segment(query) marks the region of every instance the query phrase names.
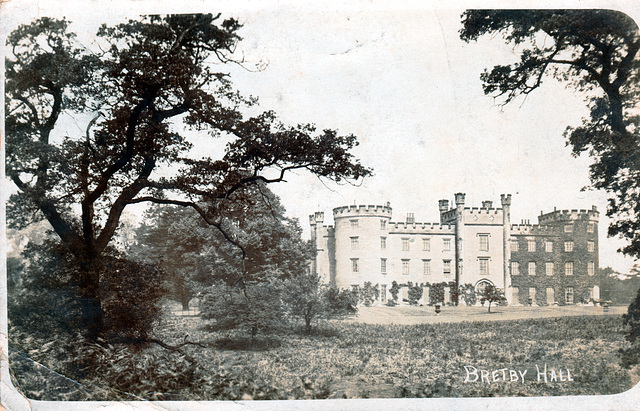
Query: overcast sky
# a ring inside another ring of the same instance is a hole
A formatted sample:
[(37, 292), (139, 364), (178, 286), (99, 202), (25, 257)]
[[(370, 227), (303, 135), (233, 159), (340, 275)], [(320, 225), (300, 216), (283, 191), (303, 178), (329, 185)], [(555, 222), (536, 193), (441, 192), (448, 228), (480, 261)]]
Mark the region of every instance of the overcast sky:
[[(513, 194), (512, 224), (528, 218), (533, 224), (542, 210), (597, 207), (601, 212), (600, 263), (624, 271), (633, 263), (614, 252), (623, 243), (606, 238), (605, 193), (580, 190), (588, 184), (589, 157), (573, 158), (562, 135), (567, 125), (577, 125), (586, 113), (584, 96), (565, 89), (563, 85), (548, 77), (540, 90), (503, 108), (483, 92), (479, 76), (485, 68), (518, 60), (518, 52), (497, 37), (466, 44), (457, 37), (464, 7), (452, 9), (410, 5), (403, 10), (374, 2), (362, 2), (360, 7), (295, 7), (285, 1), (259, 7), (251, 1), (243, 10), (223, 2), (224, 15), (238, 18), (244, 25), (238, 50), (244, 54), (247, 67), (261, 66), (262, 71), (249, 71), (237, 66), (220, 67), (229, 73), (239, 91), (259, 97), (261, 108), (275, 110), (286, 124), (315, 123), (319, 129), (330, 128), (357, 135), (361, 144), (353, 153), (375, 173), (358, 187), (328, 183), (302, 172), (271, 188), (281, 197), (289, 215), (299, 218), (306, 229), (310, 212), (324, 211), (329, 224), (334, 206), (391, 202), (395, 221), (402, 220), (409, 211), (415, 214), (416, 221), (439, 221), (437, 201), (444, 198), (452, 200), (455, 192), (466, 192), (468, 206), (479, 206), (482, 200), (491, 200), (498, 206), (501, 193)], [(130, 18), (147, 10), (140, 3), (110, 2), (102, 3), (84, 2), (82, 7), (52, 8), (47, 4), (15, 1), (3, 5), (4, 30), (20, 19), (26, 22), (39, 15), (66, 15), (79, 32), (100, 22), (120, 19), (125, 11)], [(216, 12), (212, 2), (196, 2), (188, 11)], [(221, 148), (211, 147), (213, 155)], [(90, 42), (87, 34), (80, 37)]]

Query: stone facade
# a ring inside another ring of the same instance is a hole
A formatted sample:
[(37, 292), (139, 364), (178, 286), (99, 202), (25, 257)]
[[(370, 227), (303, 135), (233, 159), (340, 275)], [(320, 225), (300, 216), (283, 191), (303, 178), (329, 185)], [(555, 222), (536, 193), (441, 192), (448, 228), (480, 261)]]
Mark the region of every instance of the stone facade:
[[(311, 269), (320, 275), (326, 283), (339, 288), (352, 288), (363, 287), (366, 281), (379, 286), (381, 293), (379, 300), (382, 304), (391, 298), (390, 289), (394, 281), (401, 286), (399, 299), (407, 298), (408, 284), (425, 286), (421, 303), (429, 302), (429, 285), (438, 283), (457, 284), (472, 284), (477, 290), (489, 283), (504, 290), (509, 304), (570, 304), (599, 298), (598, 257), (598, 212), (594, 206), (591, 210), (558, 210), (538, 216), (538, 224), (510, 225), (511, 195), (501, 195), (500, 207), (494, 207), (492, 201), (483, 201), (481, 207), (465, 207), (465, 194), (457, 193), (451, 208), (448, 200), (439, 200), (440, 223), (418, 223), (410, 213), (404, 222), (393, 222), (391, 205), (358, 205), (338, 207), (333, 210), (334, 226), (324, 225), (324, 214), (320, 211), (310, 216), (311, 236), (318, 252)], [(446, 287), (445, 294), (451, 303), (451, 287)]]

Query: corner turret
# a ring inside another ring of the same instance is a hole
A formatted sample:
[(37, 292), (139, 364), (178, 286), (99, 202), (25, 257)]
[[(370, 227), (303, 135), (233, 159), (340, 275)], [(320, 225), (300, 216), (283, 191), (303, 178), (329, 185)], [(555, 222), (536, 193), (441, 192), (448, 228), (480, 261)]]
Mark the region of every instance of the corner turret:
[(511, 250), (509, 241), (511, 228), (510, 219), (511, 194), (501, 194), (501, 203), (503, 210), (502, 214), (503, 238), (503, 276), (504, 292), (509, 304), (513, 304), (513, 292), (511, 282), (511, 277), (509, 264), (511, 259)]

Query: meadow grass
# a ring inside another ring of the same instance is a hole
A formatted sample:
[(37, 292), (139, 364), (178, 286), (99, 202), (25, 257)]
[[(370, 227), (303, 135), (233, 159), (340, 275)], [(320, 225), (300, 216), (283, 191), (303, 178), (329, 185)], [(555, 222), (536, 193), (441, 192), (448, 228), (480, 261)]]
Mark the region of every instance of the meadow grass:
[[(249, 336), (238, 332), (214, 332), (200, 320), (190, 319), (165, 327), (160, 336), (170, 343), (184, 341), (187, 329), (190, 341), (201, 341), (206, 347), (187, 345), (182, 349), (197, 362), (189, 371), (188, 380), (182, 370), (169, 368), (163, 375), (164, 364), (154, 364), (154, 359), (164, 357), (151, 355), (163, 349), (156, 346), (147, 348), (146, 362), (142, 364), (126, 357), (126, 369), (119, 369), (118, 374), (147, 371), (141, 384), (128, 384), (127, 391), (146, 399), (200, 400), (419, 397), (522, 396), (613, 394), (630, 389), (637, 380), (637, 368), (627, 369), (621, 367), (617, 352), (624, 344), (622, 321), (618, 316), (591, 317), (578, 317), (409, 325), (380, 325), (333, 321), (320, 323), (310, 334), (290, 328), (252, 340)], [(89, 381), (93, 386), (100, 387), (99, 400), (110, 387), (123, 391), (105, 370), (102, 378)], [(47, 391), (24, 375), (15, 375), (18, 385), (33, 388), (38, 393)], [(475, 380), (466, 370), (487, 370), (492, 376)], [(547, 366), (549, 380), (537, 380), (537, 371)], [(116, 399), (133, 399), (127, 395), (111, 390)], [(511, 371), (525, 373), (525, 377), (512, 380)], [(551, 369), (564, 375), (551, 380)], [(154, 386), (154, 380), (163, 379), (162, 387)], [(132, 375), (127, 381), (137, 381)]]

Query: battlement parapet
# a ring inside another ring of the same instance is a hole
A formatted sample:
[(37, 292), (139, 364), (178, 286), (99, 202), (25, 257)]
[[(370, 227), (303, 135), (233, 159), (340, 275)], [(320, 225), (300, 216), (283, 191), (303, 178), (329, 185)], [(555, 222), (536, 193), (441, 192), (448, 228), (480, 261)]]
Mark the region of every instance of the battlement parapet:
[(334, 208), (333, 211), (334, 218), (359, 217), (366, 216), (370, 216), (391, 217), (392, 213), (392, 208), (388, 205), (352, 205), (348, 206), (343, 206)]
[(554, 235), (559, 233), (559, 231), (556, 227), (552, 227), (544, 225), (530, 224), (515, 224), (511, 226), (511, 235)]
[(497, 214), (504, 209), (500, 208), (488, 207), (465, 207), (464, 210), (469, 213), (472, 214)]
[(589, 210), (583, 209), (561, 210), (557, 210), (538, 216), (539, 224), (552, 224), (556, 222), (575, 221), (581, 220), (598, 221), (600, 214), (595, 205)]
[(442, 234), (440, 233), (454, 234), (454, 226), (449, 224), (429, 223), (416, 223), (394, 222), (389, 222), (389, 233), (392, 234), (397, 232), (408, 233), (424, 234), (435, 233)]
[(456, 209), (451, 209), (447, 211), (441, 213), (441, 217), (446, 220), (455, 219), (456, 215)]
[(309, 219), (310, 225), (315, 225), (322, 224), (324, 221), (324, 212), (316, 212), (313, 214), (309, 215)]

